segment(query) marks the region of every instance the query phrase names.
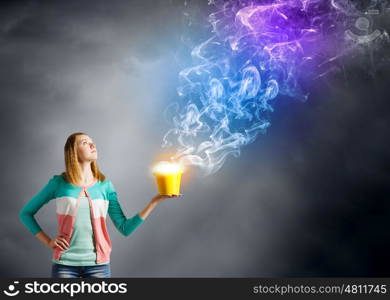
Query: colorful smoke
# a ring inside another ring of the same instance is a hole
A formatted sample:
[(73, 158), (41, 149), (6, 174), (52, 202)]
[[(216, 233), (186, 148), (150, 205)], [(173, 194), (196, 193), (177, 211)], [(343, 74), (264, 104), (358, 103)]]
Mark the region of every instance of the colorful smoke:
[(208, 17), (212, 30), (210, 37), (194, 48), (191, 54), (195, 64), (180, 72), (181, 85), (178, 90), (181, 100), (168, 108), (174, 112), (173, 127), (163, 137), (163, 147), (176, 146), (176, 152), (172, 159), (177, 160), (186, 165), (197, 165), (209, 175), (220, 169), (229, 154), (238, 157), (242, 146), (252, 143), (260, 133), (264, 133), (271, 124), (270, 118), (277, 95), (285, 95), (304, 101), (308, 98), (307, 87), (312, 80), (329, 72), (335, 59), (339, 57), (345, 47), (344, 33), (348, 17), (354, 11), (348, 1), (336, 0), (329, 1), (319, 0), (237, 1), (209, 1), (216, 10)]

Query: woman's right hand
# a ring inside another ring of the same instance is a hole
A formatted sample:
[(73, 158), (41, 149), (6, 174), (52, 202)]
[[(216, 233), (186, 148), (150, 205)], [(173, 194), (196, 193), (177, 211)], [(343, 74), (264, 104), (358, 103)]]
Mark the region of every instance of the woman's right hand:
[(59, 235), (57, 237), (51, 240), (50, 241), (48, 245), (49, 248), (53, 249), (58, 248), (61, 250), (66, 250), (69, 248), (69, 244), (63, 236)]
[(183, 194), (179, 194), (165, 195), (158, 194), (156, 195), (152, 198), (152, 202), (154, 203), (158, 203), (164, 200), (165, 199), (170, 198), (181, 197), (182, 195)]

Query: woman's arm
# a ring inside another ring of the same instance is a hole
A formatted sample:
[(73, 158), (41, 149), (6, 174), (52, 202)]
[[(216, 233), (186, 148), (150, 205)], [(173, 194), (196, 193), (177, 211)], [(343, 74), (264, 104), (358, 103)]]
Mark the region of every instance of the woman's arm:
[(57, 187), (58, 183), (59, 176), (54, 175), (45, 186), (32, 199), (23, 206), (19, 213), (19, 217), (21, 221), (33, 235), (45, 245), (51, 249), (53, 249), (57, 247), (63, 250), (67, 249), (69, 246), (68, 242), (60, 235), (53, 239), (52, 239), (45, 233), (37, 222), (34, 216), (40, 208), (54, 198), (55, 191)]
[(152, 199), (138, 215), (144, 220), (146, 219), (151, 212), (157, 205), (158, 203), (167, 198), (171, 198), (180, 196), (182, 195), (163, 195), (157, 194), (157, 195), (152, 198)]
[(45, 232), (41, 231), (36, 234), (35, 233), (35, 237), (39, 240), (46, 246), (50, 248), (49, 245), (49, 244), (51, 240), (51, 239)]
[(157, 203), (166, 198), (175, 197), (173, 196), (165, 196), (157, 195), (154, 197), (152, 199), (141, 212), (136, 214), (132, 218), (127, 218), (124, 214), (118, 199), (116, 191), (111, 181), (109, 181), (107, 195), (109, 202), (108, 213), (116, 228), (121, 233), (125, 236), (129, 236), (145, 219), (155, 207)]
[(45, 186), (29, 201), (23, 206), (19, 212), (19, 219), (34, 236), (43, 229), (40, 226), (37, 222), (34, 216), (40, 208), (54, 198), (54, 193), (57, 187), (58, 179), (56, 176), (53, 176)]
[(143, 210), (142, 210), (137, 214), (144, 220), (145, 220), (151, 212), (157, 205), (158, 203), (154, 201), (153, 202), (153, 198), (152, 201), (151, 201), (147, 204)]
[(41, 231), (36, 234), (35, 233), (35, 237), (41, 241), (44, 245), (51, 249), (53, 249), (56, 247), (60, 248), (61, 250), (65, 250), (69, 248), (69, 243), (63, 238), (60, 235), (55, 238), (56, 239), (51, 239), (45, 232)]

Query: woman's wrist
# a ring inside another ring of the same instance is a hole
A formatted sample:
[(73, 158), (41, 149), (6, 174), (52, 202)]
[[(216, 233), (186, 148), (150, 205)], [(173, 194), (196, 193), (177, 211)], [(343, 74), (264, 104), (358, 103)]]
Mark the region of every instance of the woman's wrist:
[(156, 205), (158, 204), (158, 196), (154, 196), (150, 202), (151, 204), (155, 206)]
[(37, 238), (46, 246), (50, 248), (50, 245), (51, 239), (45, 232), (41, 231), (39, 232), (35, 235), (36, 237)]

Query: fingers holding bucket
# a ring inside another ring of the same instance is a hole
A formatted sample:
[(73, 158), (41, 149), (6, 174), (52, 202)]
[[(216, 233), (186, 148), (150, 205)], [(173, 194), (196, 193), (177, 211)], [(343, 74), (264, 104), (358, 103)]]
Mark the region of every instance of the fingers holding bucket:
[(171, 198), (180, 197), (184, 194), (172, 194), (168, 195), (163, 195), (168, 197)]
[(183, 194), (166, 194), (168, 195), (161, 194), (157, 194), (157, 195), (153, 197), (153, 201), (158, 202), (159, 202), (165, 199), (170, 198), (174, 198), (183, 196)]

